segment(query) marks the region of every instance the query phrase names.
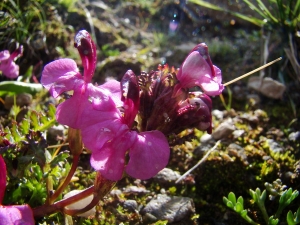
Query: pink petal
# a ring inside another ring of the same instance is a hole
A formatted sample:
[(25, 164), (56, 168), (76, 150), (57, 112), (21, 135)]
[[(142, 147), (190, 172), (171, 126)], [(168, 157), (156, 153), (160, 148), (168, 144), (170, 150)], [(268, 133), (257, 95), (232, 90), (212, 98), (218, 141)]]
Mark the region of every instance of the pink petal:
[(0, 154), (0, 204), (1, 204), (5, 193), (6, 185), (6, 173), (7, 173), (6, 169), (6, 165), (4, 160), (2, 156)]
[(130, 159), (126, 168), (126, 172), (131, 176), (135, 178), (142, 179), (148, 179), (154, 176), (161, 170), (166, 167), (169, 159), (170, 151), (169, 145), (167, 140), (165, 136), (159, 131), (146, 131), (148, 132), (143, 132), (138, 135), (138, 138), (134, 145), (131, 148), (129, 152)]
[(88, 92), (85, 90), (86, 91), (80, 90), (85, 88), (85, 85), (84, 85), (78, 90), (79, 87), (74, 90), (73, 96), (58, 105), (56, 113), (56, 120), (61, 124), (66, 125), (72, 128), (76, 129), (80, 128), (82, 123), (81, 120), (83, 112), (88, 105), (90, 104), (88, 101)]
[(0, 71), (2, 71), (3, 75), (4, 75), (9, 78), (13, 79), (17, 77), (19, 74), (19, 67), (13, 60), (13, 59), (7, 50), (0, 52)]
[(6, 225), (10, 224), (19, 225), (33, 225), (35, 224), (33, 216), (33, 213), (31, 209), (28, 205), (19, 205), (5, 206), (1, 206), (0, 204), (0, 224)]
[[(125, 125), (119, 120), (111, 120), (113, 119), (108, 120), (104, 118), (102, 121), (98, 120), (96, 124), (86, 127), (81, 130), (83, 143), (84, 143), (85, 147), (92, 151), (92, 152), (97, 151), (102, 148), (105, 143), (109, 141), (114, 140), (114, 138), (118, 136), (117, 134), (126, 130), (129, 128)], [(101, 116), (101, 114), (97, 116)]]
[(115, 80), (109, 80), (100, 86), (100, 87), (109, 91), (110, 92), (110, 96), (113, 100), (117, 106), (122, 106), (123, 104), (123, 102), (121, 100), (121, 93), (120, 82), (119, 82)]
[(1, 51), (0, 54), (0, 71), (1, 69), (2, 61), (5, 61), (9, 59), (10, 58), (10, 54), (8, 50), (3, 50), (5, 51)]
[(41, 84), (47, 89), (48, 89), (53, 97), (56, 97), (62, 93), (66, 91), (73, 90), (75, 86), (78, 86), (78, 83), (83, 84), (84, 83), (83, 78), (80, 74), (78, 70), (77, 66), (74, 60), (70, 59), (60, 59), (55, 61), (54, 61), (46, 65), (42, 73)]
[(118, 136), (113, 140), (105, 144), (102, 148), (92, 152), (91, 159), (91, 164), (94, 169), (101, 172), (104, 177), (110, 180), (114, 180), (116, 181), (121, 179), (123, 174), (125, 162), (125, 153), (132, 145), (136, 140), (136, 132), (124, 131), (126, 132)]
[(188, 56), (183, 63), (178, 73), (177, 77), (180, 83), (181, 88), (190, 88), (198, 85), (199, 81), (199, 78), (200, 80), (202, 76), (208, 75), (206, 76), (211, 77), (211, 69), (209, 65), (206, 60), (202, 57), (198, 51), (192, 51)]

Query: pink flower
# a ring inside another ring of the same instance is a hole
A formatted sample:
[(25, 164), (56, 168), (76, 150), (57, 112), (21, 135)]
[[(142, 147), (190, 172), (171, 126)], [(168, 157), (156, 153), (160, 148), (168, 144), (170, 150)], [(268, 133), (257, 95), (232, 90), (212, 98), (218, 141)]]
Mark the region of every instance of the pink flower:
[(5, 193), (6, 183), (6, 165), (1, 155), (0, 156), (0, 224), (17, 224), (28, 225), (32, 225), (36, 224), (34, 222), (33, 213), (31, 209), (28, 205), (17, 205), (5, 206), (1, 205)]
[(17, 77), (19, 74), (19, 66), (14, 62), (15, 58), (21, 55), (22, 53), (23, 48), (21, 45), (20, 47), (11, 54), (10, 54), (8, 50), (1, 51), (0, 54), (0, 71), (7, 77), (12, 79)]
[[(75, 36), (75, 43), (81, 57), (84, 70), (83, 77), (80, 73), (75, 61), (71, 59), (60, 59), (52, 62), (46, 65), (42, 73), (41, 82), (46, 89), (48, 89), (53, 97), (57, 97), (63, 93), (69, 91), (73, 91), (73, 96), (57, 106), (56, 118), (59, 123), (78, 129), (84, 126), (88, 126), (89, 124), (88, 120), (83, 121), (83, 118), (89, 118), (88, 109), (92, 107), (88, 100), (95, 98), (99, 100), (105, 96), (112, 94), (104, 88), (96, 87), (90, 83), (95, 69), (97, 58), (95, 45), (87, 31), (82, 30)], [(111, 88), (112, 92), (114, 91), (116, 83), (111, 82), (106, 86)], [(106, 113), (110, 113), (109, 108)]]
[[(92, 151), (91, 162), (92, 167), (100, 172), (106, 178), (112, 180), (117, 180), (121, 179), (125, 168), (126, 173), (135, 178), (142, 179), (149, 179), (155, 175), (167, 165), (169, 157), (170, 151), (168, 142), (164, 134), (156, 130), (138, 133), (136, 130), (132, 129), (135, 117), (138, 111), (139, 101), (139, 87), (137, 83), (137, 78), (130, 69), (124, 76), (121, 82), (122, 98), (123, 104), (118, 107), (114, 102), (110, 102), (111, 108), (115, 108), (111, 113), (111, 119), (102, 120), (103, 107), (106, 102), (94, 100), (93, 105), (93, 110), (90, 111), (90, 120), (93, 121), (93, 125), (82, 129), (82, 136), (85, 146)], [(127, 164), (125, 157), (128, 150), (129, 160)]]
[(222, 77), (221, 70), (217, 67), (212, 64), (210, 57), (208, 53), (208, 48), (205, 43), (201, 43), (192, 50), (184, 61), (179, 70), (177, 76), (179, 83), (176, 88), (177, 90), (181, 88), (191, 88), (197, 86), (201, 88), (204, 93), (208, 95), (213, 96), (221, 94), (224, 88), (222, 81)]
[[(42, 74), (41, 82), (45, 88), (49, 90), (52, 96), (56, 97), (67, 91), (73, 91), (73, 95), (62, 103), (58, 105), (56, 116), (58, 122), (69, 126), (76, 129), (81, 129), (84, 146), (92, 151), (91, 160), (91, 164), (94, 169), (100, 171), (105, 178), (112, 180), (118, 180), (122, 178), (124, 169), (130, 176), (141, 179), (147, 179), (155, 175), (167, 165), (170, 152), (168, 142), (165, 136), (159, 131), (148, 131), (140, 133), (133, 129), (134, 121), (139, 108), (139, 88), (136, 77), (132, 71), (128, 71), (124, 76), (121, 83), (116, 81), (110, 81), (100, 86), (94, 86), (90, 82), (94, 72), (96, 64), (96, 48), (89, 34), (85, 31), (80, 31), (76, 36), (75, 40), (76, 46), (80, 54), (84, 70), (83, 77), (79, 72), (75, 61), (68, 59), (60, 59), (46, 65)], [(127, 151), (130, 159), (127, 163), (125, 158)]]

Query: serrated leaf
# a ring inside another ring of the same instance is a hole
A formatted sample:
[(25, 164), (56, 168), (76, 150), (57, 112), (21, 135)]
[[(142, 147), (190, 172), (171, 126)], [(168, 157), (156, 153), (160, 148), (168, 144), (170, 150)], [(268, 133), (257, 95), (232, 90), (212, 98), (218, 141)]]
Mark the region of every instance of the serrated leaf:
[(40, 123), (44, 124), (47, 123), (48, 123), (48, 119), (47, 116), (43, 115), (41, 115), (40, 118)]
[(39, 125), (39, 121), (38, 117), (39, 117), (37, 112), (36, 111), (32, 111), (30, 115), (30, 118), (33, 128), (34, 131), (37, 131), (38, 128), (40, 124)]
[(27, 134), (28, 133), (30, 128), (30, 124), (28, 119), (23, 119), (19, 126), (21, 129), (23, 134)]
[(50, 164), (51, 168), (55, 167), (57, 164), (58, 166), (58, 163), (63, 161), (69, 157), (70, 155), (68, 151), (66, 151), (59, 153), (51, 162)]
[(48, 109), (48, 114), (51, 118), (55, 118), (56, 108), (53, 104), (49, 104)]
[(14, 122), (12, 125), (12, 126), (10, 130), (11, 130), (11, 134), (15, 142), (19, 142), (22, 138), (19, 132), (17, 124)]

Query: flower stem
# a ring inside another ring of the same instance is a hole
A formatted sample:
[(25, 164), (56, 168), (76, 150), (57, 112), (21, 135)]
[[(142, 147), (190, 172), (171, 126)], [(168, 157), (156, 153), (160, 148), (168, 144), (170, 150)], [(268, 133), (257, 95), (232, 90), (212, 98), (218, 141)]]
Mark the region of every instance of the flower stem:
[(34, 217), (41, 217), (60, 211), (64, 212), (64, 207), (71, 204), (76, 202), (80, 200), (89, 196), (94, 193), (94, 189), (95, 189), (94, 185), (86, 189), (80, 193), (71, 197), (64, 199), (61, 200), (51, 205), (45, 205), (47, 204), (34, 208), (33, 209), (33, 213)]
[(60, 185), (52, 196), (50, 196), (49, 201), (50, 204), (52, 204), (58, 197), (63, 191), (70, 182), (77, 168), (79, 160), (79, 156), (81, 155), (74, 155), (73, 158), (73, 160), (71, 168), (67, 176), (61, 185)]

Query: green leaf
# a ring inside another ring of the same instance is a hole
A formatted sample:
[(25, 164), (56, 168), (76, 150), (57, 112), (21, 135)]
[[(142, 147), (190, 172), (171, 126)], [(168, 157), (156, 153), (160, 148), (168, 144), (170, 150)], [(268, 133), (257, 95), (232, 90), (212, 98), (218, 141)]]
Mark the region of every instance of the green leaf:
[(42, 91), (43, 87), (41, 84), (32, 83), (28, 83), (17, 81), (4, 81), (0, 83), (0, 91), (1, 89), (0, 95), (6, 94), (9, 93), (13, 93), (17, 94), (24, 93), (28, 93), (33, 95), (41, 91)]
[(288, 225), (295, 225), (296, 224), (294, 220), (295, 220), (294, 217), (293, 213), (291, 212), (293, 211), (289, 211), (287, 215), (287, 221)]
[(241, 217), (244, 218), (247, 214), (247, 210), (244, 210), (240, 212)]
[(56, 167), (54, 166), (58, 165), (58, 163), (63, 161), (69, 157), (70, 155), (69, 151), (63, 151), (65, 152), (60, 152), (51, 162), (50, 164), (51, 168)]
[(229, 201), (226, 203), (227, 207), (228, 207), (232, 209), (234, 209), (234, 206), (232, 202), (230, 201)]
[(40, 125), (39, 123), (38, 114), (36, 111), (32, 111), (30, 115), (31, 122), (33, 126), (33, 130), (36, 131), (37, 131)]
[(269, 218), (268, 225), (277, 225), (279, 221), (278, 217), (277, 219), (274, 219), (274, 216), (272, 216)]
[(240, 202), (237, 202), (236, 206), (235, 204), (235, 210), (237, 213), (241, 213), (244, 209), (242, 204)]
[(231, 191), (228, 195), (228, 200), (232, 202), (234, 206), (235, 204), (236, 206), (236, 197), (234, 193), (232, 192)]
[(28, 133), (30, 128), (30, 124), (28, 119), (23, 119), (19, 126), (21, 129), (23, 134), (27, 134)]

